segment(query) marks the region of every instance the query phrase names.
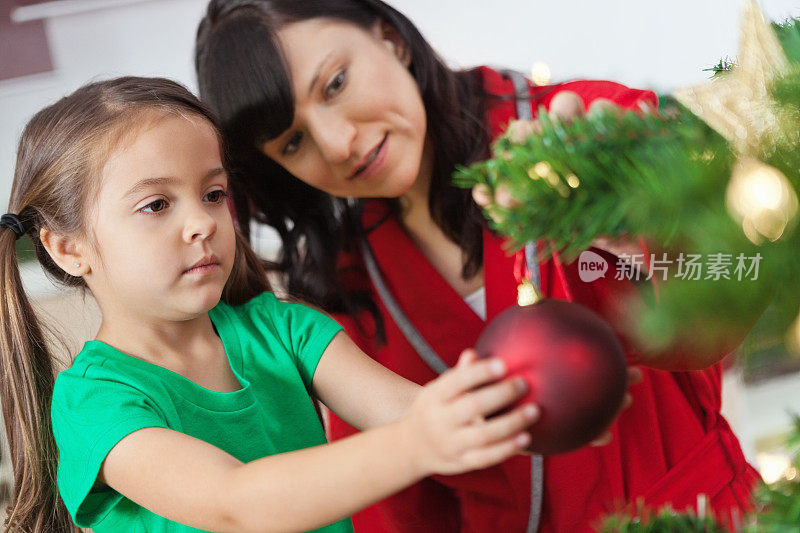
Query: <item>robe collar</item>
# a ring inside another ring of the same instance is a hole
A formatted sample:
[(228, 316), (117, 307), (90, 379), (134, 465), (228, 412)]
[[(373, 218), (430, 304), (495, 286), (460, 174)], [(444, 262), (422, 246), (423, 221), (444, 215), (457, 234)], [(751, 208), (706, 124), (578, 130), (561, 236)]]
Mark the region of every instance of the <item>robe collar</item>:
[[(486, 324), (439, 273), (412, 241), (386, 202), (379, 200), (372, 200), (365, 203), (362, 215), (362, 224), (367, 230), (367, 238), (388, 288), (411, 322), (428, 343), (449, 366), (454, 365), (463, 349), (474, 345)], [(508, 307), (516, 304), (517, 282), (514, 276), (515, 254), (508, 253), (504, 245), (506, 239), (484, 230), (483, 264), (487, 317), (487, 323)], [(543, 292), (546, 297), (571, 299), (569, 276), (559, 261), (551, 259), (539, 265)]]

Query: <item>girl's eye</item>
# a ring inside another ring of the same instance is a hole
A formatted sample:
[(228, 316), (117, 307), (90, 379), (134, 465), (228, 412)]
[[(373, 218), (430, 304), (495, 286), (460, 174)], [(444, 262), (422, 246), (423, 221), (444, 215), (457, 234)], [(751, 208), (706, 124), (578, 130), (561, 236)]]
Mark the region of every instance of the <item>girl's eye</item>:
[(284, 146), (282, 153), (285, 156), (291, 155), (298, 151), (300, 143), (302, 139), (302, 132), (295, 132), (290, 138)]
[(205, 199), (212, 203), (219, 203), (223, 202), (227, 195), (224, 190), (219, 189), (211, 191), (205, 195)]
[(142, 212), (154, 213), (158, 213), (164, 210), (168, 205), (165, 199), (158, 199), (148, 204), (139, 210)]
[(334, 76), (325, 88), (325, 92), (326, 96), (331, 96), (335, 94), (340, 91), (344, 84), (346, 80), (346, 70), (341, 70)]

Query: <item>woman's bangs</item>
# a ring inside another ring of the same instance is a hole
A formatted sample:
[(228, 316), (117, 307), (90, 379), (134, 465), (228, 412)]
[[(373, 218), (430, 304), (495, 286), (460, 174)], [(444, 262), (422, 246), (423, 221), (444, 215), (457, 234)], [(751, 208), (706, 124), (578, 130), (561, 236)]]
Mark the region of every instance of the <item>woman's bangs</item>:
[(254, 147), (278, 136), (290, 126), (294, 119), (294, 97), (291, 78), (284, 55), (274, 31), (262, 20), (263, 15), (256, 12), (246, 13), (242, 10), (221, 23), (215, 28), (203, 57), (198, 57), (198, 68), (201, 73), (200, 94), (216, 111), (226, 135), (230, 136), (234, 145), (240, 144)]

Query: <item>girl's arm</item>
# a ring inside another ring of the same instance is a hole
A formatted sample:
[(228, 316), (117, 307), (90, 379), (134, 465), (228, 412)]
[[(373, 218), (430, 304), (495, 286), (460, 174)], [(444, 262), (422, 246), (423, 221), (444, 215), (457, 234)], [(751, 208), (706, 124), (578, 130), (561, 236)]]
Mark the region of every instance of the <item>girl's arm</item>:
[(392, 372), (365, 354), (344, 332), (340, 332), (332, 340), (319, 362), (314, 374), (312, 385), (314, 395), (334, 413), (354, 427), (362, 430), (396, 421), (407, 412), (417, 394), (422, 387)]
[[(396, 421), (406, 413), (417, 395), (423, 388), (386, 368), (365, 354), (344, 332), (340, 332), (333, 339), (324, 353), (315, 372), (312, 385), (315, 396), (338, 416), (357, 429), (362, 430)], [(628, 369), (628, 387), (643, 381), (640, 369), (632, 367)], [(595, 446), (608, 444), (612, 438), (609, 431), (590, 443)], [(474, 350), (466, 350), (458, 364), (464, 364), (476, 357)], [(623, 409), (629, 407), (632, 401), (630, 393), (626, 391)], [(507, 383), (508, 387), (525, 386), (524, 378), (518, 378), (516, 383)]]
[(481, 386), (501, 378), (505, 371), (501, 362), (489, 360), (474, 362), (474, 352), (466, 352), (457, 366), (422, 388), (401, 420), (329, 444), (268, 457), (244, 464), (220, 449), (195, 438), (165, 428), (143, 428), (125, 437), (108, 453), (97, 478), (140, 505), (163, 517), (197, 528), (216, 531), (305, 531), (336, 521), (433, 473), (451, 474), (492, 466), (525, 449), (531, 437), (522, 430), (533, 422), (539, 413), (530, 404), (486, 421), (484, 417), (513, 402), (523, 391), (513, 380)]

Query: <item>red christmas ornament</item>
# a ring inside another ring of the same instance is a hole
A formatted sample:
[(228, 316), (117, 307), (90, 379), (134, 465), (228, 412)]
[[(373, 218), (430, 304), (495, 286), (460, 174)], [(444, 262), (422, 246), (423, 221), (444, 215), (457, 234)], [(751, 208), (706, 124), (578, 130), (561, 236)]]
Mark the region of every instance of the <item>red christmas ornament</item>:
[[(526, 380), (530, 391), (516, 403), (534, 402), (540, 407), (541, 417), (530, 429), (532, 440), (529, 451), (541, 454), (563, 453), (582, 447), (600, 436), (612, 423), (621, 407), (627, 387), (627, 372), (624, 351), (612, 328), (600, 317), (582, 305), (565, 301), (545, 299), (529, 305), (513, 306), (496, 317), (482, 333), (475, 347), (480, 357), (500, 357), (508, 367), (508, 376), (521, 376)], [(536, 290), (528, 282), (527, 291)]]

